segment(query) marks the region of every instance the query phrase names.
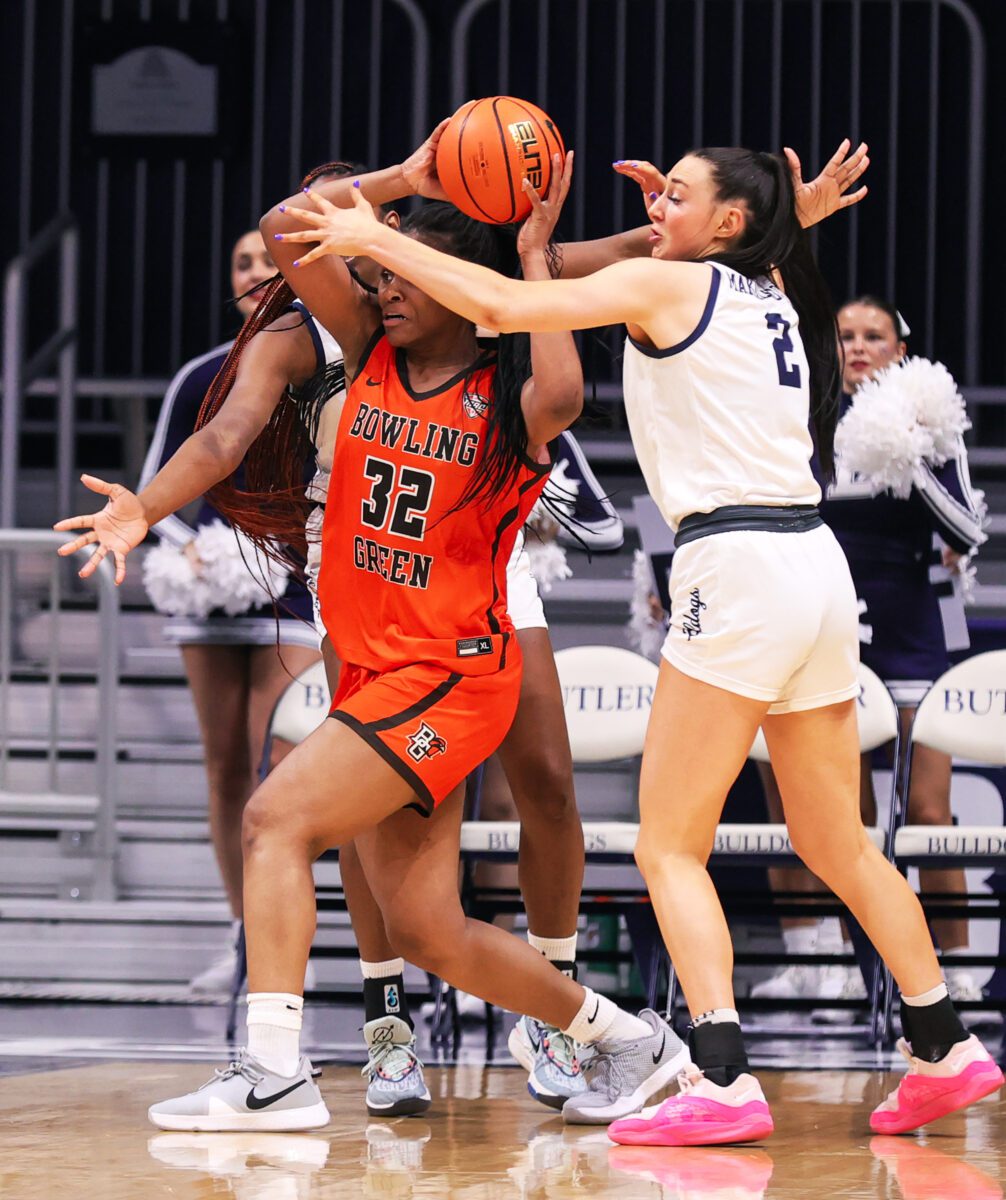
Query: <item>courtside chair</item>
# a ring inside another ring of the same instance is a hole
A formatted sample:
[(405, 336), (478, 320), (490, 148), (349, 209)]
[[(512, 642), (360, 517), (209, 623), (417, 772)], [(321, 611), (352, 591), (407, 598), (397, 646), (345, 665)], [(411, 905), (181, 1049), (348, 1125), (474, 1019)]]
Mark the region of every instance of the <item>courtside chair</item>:
[[(899, 819), (894, 837), (894, 862), (904, 872), (910, 867), (990, 867), (1006, 870), (1006, 813), (1000, 826), (914, 826), (906, 823), (913, 746), (921, 744), (946, 753), (954, 759), (981, 768), (1006, 768), (1006, 649), (974, 655), (950, 669), (937, 679), (916, 710), (898, 800)], [(1006, 919), (1006, 903), (1003, 896), (982, 895), (947, 898), (943, 905), (926, 905), (928, 916), (971, 914), (984, 919)], [(883, 1035), (890, 1036), (893, 987), (887, 986), (883, 1018)], [(988, 965), (989, 957), (970, 960), (974, 965)], [(990, 960), (1001, 966), (1002, 954)], [(986, 1001), (984, 1007), (995, 1007), (994, 1002)]]
[[(323, 662), (319, 660), (291, 680), (276, 703), (268, 723), (258, 774), (260, 783), (269, 772), (274, 741), (278, 739), (296, 745), (306, 739), (327, 717), (330, 705), (330, 695)], [(243, 923), (238, 940), (238, 959), (229, 1002), (227, 1026), (227, 1038), (232, 1041), (235, 1037), (238, 1000), (245, 982), (247, 969)]]
[[(896, 704), (884, 683), (869, 667), (860, 663), (858, 670), (860, 693), (857, 702), (857, 719), (861, 754), (866, 754), (893, 742), (893, 754), (887, 825), (866, 828), (868, 837), (888, 858), (892, 857), (895, 825), (898, 813), (900, 728)], [(717, 865), (729, 860), (738, 864), (766, 866), (792, 866), (800, 863), (783, 823), (751, 826), (719, 826), (713, 852)], [(881, 1036), (881, 1013), (888, 992), (881, 992), (881, 984), (890, 982), (879, 969), (879, 960), (870, 946), (872, 970), (865, 973), (869, 982), (869, 1019), (867, 1029), (871, 1042), (877, 1043)], [(770, 759), (763, 732), (759, 729), (748, 757), (757, 762), (769, 763)], [(753, 854), (747, 853), (743, 842), (747, 836), (768, 839), (762, 853), (756, 840)], [(860, 1033), (860, 1027), (849, 1025), (848, 1032)], [(831, 1029), (828, 1035), (833, 1036), (839, 1031)], [(737, 831), (727, 836), (727, 830)], [(821, 1002), (822, 1007), (833, 1002)], [(859, 940), (866, 943), (865, 935)]]
[[(659, 669), (652, 661), (626, 649), (607, 645), (584, 645), (558, 650), (555, 655), (574, 767), (637, 760), (642, 752)], [(654, 1001), (663, 946), (640, 880), (629, 888), (619, 885), (584, 891), (580, 914), (591, 912), (617, 913), (625, 918), (636, 962), (649, 998)], [(639, 824), (622, 820), (584, 821), (583, 827), (587, 865), (634, 866), (634, 852)], [(470, 821), (461, 826), (462, 857), (469, 863), (477, 860), (516, 861), (520, 838), (520, 822)], [(497, 895), (480, 894), (472, 885), (470, 873), (466, 872), (466, 909), (476, 908), (491, 917)]]

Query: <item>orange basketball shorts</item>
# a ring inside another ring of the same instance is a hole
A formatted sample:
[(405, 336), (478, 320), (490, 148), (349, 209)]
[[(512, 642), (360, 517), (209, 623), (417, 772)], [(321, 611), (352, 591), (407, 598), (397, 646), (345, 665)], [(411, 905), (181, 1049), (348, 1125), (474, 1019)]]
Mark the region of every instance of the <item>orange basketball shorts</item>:
[(427, 816), (463, 779), (494, 753), (510, 729), (517, 708), (521, 679), (520, 654), (510, 653), (506, 668), (490, 674), (471, 676), (450, 672), (431, 663), (418, 663), (380, 673), (350, 664), (342, 664), (338, 688), (329, 715), (358, 733), (415, 791), (418, 801), (415, 806)]

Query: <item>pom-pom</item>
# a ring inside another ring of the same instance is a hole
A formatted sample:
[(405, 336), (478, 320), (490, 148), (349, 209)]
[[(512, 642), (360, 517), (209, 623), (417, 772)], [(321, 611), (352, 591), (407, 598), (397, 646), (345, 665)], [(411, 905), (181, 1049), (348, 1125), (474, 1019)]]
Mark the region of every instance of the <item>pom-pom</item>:
[(171, 616), (206, 617), (214, 606), (211, 590), (205, 578), (195, 571), (192, 563), (182, 550), (166, 541), (148, 550), (144, 558), (142, 575), (144, 585), (151, 602), (156, 610)]
[(195, 540), (195, 549), (203, 565), (202, 573), (209, 587), (214, 607), (232, 616), (269, 603), (285, 591), (289, 572), (280, 565), (260, 554), (248, 539), (220, 521), (214, 521), (200, 528)]
[(911, 493), (914, 471), (933, 447), (932, 437), (918, 422), (914, 400), (910, 393), (891, 383), (889, 368), (858, 389), (835, 432), (835, 449), (838, 468), (870, 480), (878, 493), (888, 488), (898, 498), (907, 499)]
[(907, 499), (911, 492), (913, 476), (924, 461), (937, 468), (959, 452), (961, 437), (969, 425), (963, 400), (950, 373), (943, 365), (921, 358), (913, 358), (891, 365), (860, 386), (836, 431), (835, 446), (839, 467), (872, 482), (877, 492), (889, 489), (896, 498)]
[(545, 594), (551, 591), (554, 582), (571, 577), (573, 573), (568, 563), (565, 550), (553, 540), (540, 541), (536, 538), (529, 538), (526, 543), (532, 573), (540, 591)]
[(932, 466), (940, 466), (957, 454), (961, 437), (970, 426), (963, 399), (951, 374), (943, 364), (914, 356), (906, 360), (897, 370), (898, 386), (912, 396), (915, 402), (918, 422), (932, 438), (933, 448), (926, 456)]
[(633, 594), (630, 604), (630, 618), (626, 626), (629, 644), (643, 655), (653, 661), (658, 661), (667, 632), (666, 619), (657, 620), (652, 612), (651, 599), (654, 593), (654, 584), (647, 555), (640, 549), (635, 549), (632, 572)]

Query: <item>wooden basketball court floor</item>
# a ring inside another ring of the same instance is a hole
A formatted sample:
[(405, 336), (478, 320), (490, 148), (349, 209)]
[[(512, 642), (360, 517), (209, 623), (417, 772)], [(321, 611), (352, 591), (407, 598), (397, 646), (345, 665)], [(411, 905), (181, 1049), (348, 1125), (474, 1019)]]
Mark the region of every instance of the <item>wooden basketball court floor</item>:
[[(755, 1052), (777, 1066), (758, 1071), (776, 1117), (776, 1135), (758, 1146), (691, 1149), (617, 1148), (599, 1127), (571, 1127), (527, 1095), (523, 1070), (506, 1065), (505, 1028), (497, 1036), (495, 1062), (487, 1062), (484, 1033), (466, 1034), (456, 1061), (426, 1069), (434, 1104), (424, 1117), (385, 1121), (368, 1118), (363, 1102), (357, 1011), (342, 1010), (341, 1041), (321, 1053), (343, 1065), (326, 1065), (320, 1084), (332, 1116), (330, 1127), (312, 1134), (161, 1134), (147, 1123), (145, 1109), (151, 1102), (198, 1087), (224, 1059), (218, 1039), (196, 1039), (189, 1012), (160, 1013), (148, 1008), (142, 1021), (109, 1007), (97, 1013), (85, 1038), (67, 1036), (69, 1022), (87, 1028), (86, 1013), (42, 1005), (6, 1013), (6, 1042), (0, 1039), (0, 1197), (4, 1200), (321, 1200), (565, 1200), (605, 1196), (627, 1200), (873, 1200), (1002, 1200), (1006, 1149), (1006, 1105), (996, 1096), (919, 1134), (894, 1139), (870, 1136), (868, 1113), (897, 1080), (889, 1055), (780, 1038), (789, 1050)], [(851, 1069), (805, 1069), (842, 1062), (860, 1064)], [(15, 1034), (36, 1030), (35, 1041)]]

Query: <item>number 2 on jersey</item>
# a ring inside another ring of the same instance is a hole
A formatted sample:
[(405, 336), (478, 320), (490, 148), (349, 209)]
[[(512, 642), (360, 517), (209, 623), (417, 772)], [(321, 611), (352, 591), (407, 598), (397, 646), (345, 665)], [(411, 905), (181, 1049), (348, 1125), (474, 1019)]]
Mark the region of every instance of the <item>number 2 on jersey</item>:
[(796, 387), (801, 386), (801, 377), (799, 365), (787, 363), (786, 355), (793, 352), (795, 348), (789, 335), (790, 323), (778, 313), (768, 313), (765, 318), (768, 328), (772, 330), (782, 329), (780, 335), (774, 339), (772, 343), (777, 363), (779, 382), (781, 386)]
[[(398, 536), (421, 540), (427, 530), (425, 517), (431, 502), (434, 478), (431, 473), (404, 465), (397, 473), (398, 492), (395, 499), (388, 531)], [(378, 530), (384, 528), (396, 482), (396, 468), (392, 463), (373, 457), (367, 457), (364, 474), (367, 479), (373, 481), (369, 498), (362, 502), (361, 519), (364, 524)]]

